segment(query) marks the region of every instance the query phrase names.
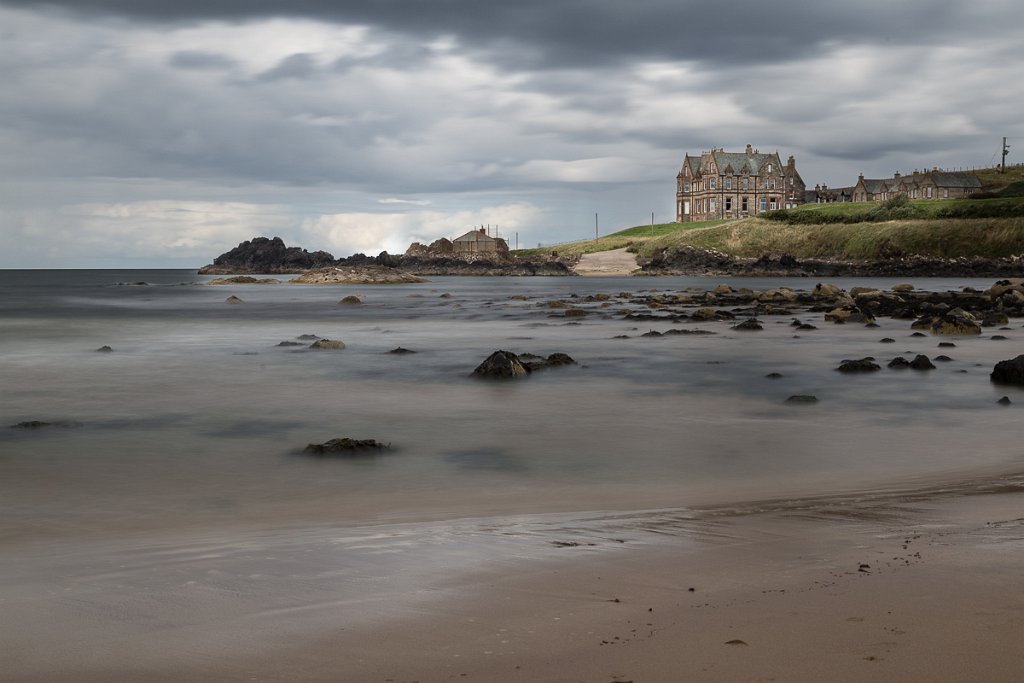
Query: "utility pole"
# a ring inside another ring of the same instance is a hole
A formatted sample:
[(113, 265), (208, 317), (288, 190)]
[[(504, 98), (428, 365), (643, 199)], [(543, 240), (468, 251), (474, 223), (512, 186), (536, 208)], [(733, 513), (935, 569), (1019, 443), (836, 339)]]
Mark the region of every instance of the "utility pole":
[(1005, 174), (1005, 170), (1006, 158), (1009, 152), (1009, 147), (1007, 144), (1007, 138), (1004, 136), (1002, 139), (1001, 162), (1001, 173)]
[(599, 232), (598, 227), (598, 213), (595, 212), (595, 239), (596, 241), (599, 237), (598, 236)]

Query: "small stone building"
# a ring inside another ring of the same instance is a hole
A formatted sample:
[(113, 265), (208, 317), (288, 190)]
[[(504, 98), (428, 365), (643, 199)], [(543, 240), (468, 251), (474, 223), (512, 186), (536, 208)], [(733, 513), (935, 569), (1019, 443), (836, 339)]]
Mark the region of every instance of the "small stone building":
[(505, 239), (489, 236), (484, 228), (472, 230), (456, 238), (452, 242), (455, 254), (473, 254), (477, 253), (508, 254), (509, 249)]
[(676, 222), (683, 222), (746, 217), (770, 210), (795, 207), (804, 203), (806, 187), (795, 166), (795, 160), (792, 155), (784, 165), (777, 152), (763, 154), (747, 145), (745, 152), (726, 152), (721, 147), (694, 157), (686, 155), (677, 179)]
[(914, 171), (911, 175), (903, 176), (898, 172), (890, 179), (866, 179), (861, 173), (853, 190), (853, 200), (858, 202), (873, 201), (883, 201), (902, 194), (912, 199), (930, 199), (963, 198), (982, 189), (982, 185), (975, 173), (944, 171), (934, 169), (926, 172)]

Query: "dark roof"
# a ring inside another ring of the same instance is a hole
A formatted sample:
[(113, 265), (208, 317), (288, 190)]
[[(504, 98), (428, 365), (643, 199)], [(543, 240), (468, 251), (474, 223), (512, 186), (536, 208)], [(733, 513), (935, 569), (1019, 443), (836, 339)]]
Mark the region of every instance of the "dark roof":
[(982, 185), (979, 179), (974, 173), (966, 172), (955, 172), (933, 171), (928, 174), (937, 187), (949, 187), (973, 189), (980, 189)]
[(483, 233), (478, 230), (472, 230), (454, 239), (453, 242), (496, 242), (497, 239)]

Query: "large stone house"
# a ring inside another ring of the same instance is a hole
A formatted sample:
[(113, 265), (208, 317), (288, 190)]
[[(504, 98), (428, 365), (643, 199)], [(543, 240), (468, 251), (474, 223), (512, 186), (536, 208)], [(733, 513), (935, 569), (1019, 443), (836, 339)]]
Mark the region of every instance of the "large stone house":
[(805, 184), (796, 169), (794, 157), (790, 156), (786, 164), (782, 163), (778, 153), (761, 153), (748, 144), (744, 152), (726, 152), (721, 148), (692, 157), (687, 153), (677, 179), (676, 222), (683, 222), (747, 217), (765, 211), (798, 206), (805, 201)]
[(853, 201), (881, 201), (903, 194), (912, 199), (962, 198), (982, 189), (981, 182), (974, 173), (934, 170), (925, 172), (914, 171), (911, 175), (903, 176), (898, 172), (890, 179), (865, 179), (862, 173), (853, 189)]

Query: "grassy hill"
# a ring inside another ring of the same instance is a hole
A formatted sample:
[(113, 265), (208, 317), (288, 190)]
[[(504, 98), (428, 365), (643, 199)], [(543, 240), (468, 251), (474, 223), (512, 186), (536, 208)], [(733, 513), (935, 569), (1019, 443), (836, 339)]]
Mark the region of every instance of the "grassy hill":
[(806, 205), (795, 209), (771, 212), (749, 219), (637, 226), (594, 240), (587, 240), (516, 252), (519, 256), (576, 255), (626, 247), (642, 256), (689, 246), (718, 250), (739, 257), (757, 257), (767, 252), (788, 253), (798, 258), (850, 260), (897, 258), (911, 254), (943, 258), (968, 257), (997, 258), (1024, 254), (1024, 166), (1014, 166), (1001, 175), (996, 169), (977, 171), (989, 198), (848, 203)]

